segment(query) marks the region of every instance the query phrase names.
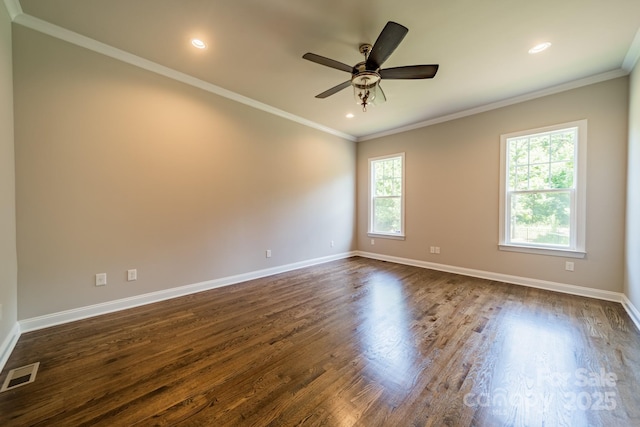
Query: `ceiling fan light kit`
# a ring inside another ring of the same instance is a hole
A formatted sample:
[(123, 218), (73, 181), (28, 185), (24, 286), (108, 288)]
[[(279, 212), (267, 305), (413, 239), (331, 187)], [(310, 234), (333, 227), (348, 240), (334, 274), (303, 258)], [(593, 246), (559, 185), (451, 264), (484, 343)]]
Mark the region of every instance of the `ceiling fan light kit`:
[(351, 84), (354, 90), (354, 96), (356, 103), (362, 106), (364, 112), (366, 112), (367, 105), (371, 104), (377, 98), (377, 88), (379, 87), (380, 75), (373, 72), (363, 72), (353, 77)]
[(354, 98), (364, 111), (376, 100), (376, 103), (387, 101), (380, 85), (381, 79), (429, 79), (434, 77), (438, 70), (439, 64), (403, 66), (385, 69), (381, 69), (382, 65), (395, 50), (408, 32), (407, 28), (390, 20), (380, 34), (374, 45), (362, 44), (359, 49), (366, 59), (352, 67), (335, 60), (311, 53), (306, 53), (302, 58), (328, 67), (351, 73), (351, 79), (317, 95), (316, 98), (325, 98), (334, 94), (349, 86), (353, 86)]

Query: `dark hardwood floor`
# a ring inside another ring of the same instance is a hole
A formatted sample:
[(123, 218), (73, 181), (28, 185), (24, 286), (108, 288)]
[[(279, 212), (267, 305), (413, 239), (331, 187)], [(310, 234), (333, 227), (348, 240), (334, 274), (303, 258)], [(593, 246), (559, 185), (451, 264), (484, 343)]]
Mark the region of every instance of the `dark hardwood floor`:
[(42, 330), (23, 334), (2, 374), (2, 382), (10, 369), (40, 361), (36, 382), (0, 394), (0, 426), (150, 426), (155, 425), (220, 426), (640, 426), (640, 334), (619, 304), (361, 258), (352, 258)]

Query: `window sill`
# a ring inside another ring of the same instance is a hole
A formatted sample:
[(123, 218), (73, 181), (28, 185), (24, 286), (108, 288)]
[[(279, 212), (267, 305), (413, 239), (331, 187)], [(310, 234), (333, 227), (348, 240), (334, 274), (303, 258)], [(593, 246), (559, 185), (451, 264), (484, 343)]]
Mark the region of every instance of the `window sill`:
[(392, 234), (388, 234), (374, 233), (368, 232), (368, 236), (374, 238), (379, 238), (397, 240), (405, 240), (405, 235)]
[(544, 248), (527, 246), (513, 245), (499, 244), (499, 249), (503, 251), (508, 251), (526, 253), (545, 255), (562, 257), (575, 258), (586, 258), (586, 252), (582, 251), (564, 249), (560, 249)]

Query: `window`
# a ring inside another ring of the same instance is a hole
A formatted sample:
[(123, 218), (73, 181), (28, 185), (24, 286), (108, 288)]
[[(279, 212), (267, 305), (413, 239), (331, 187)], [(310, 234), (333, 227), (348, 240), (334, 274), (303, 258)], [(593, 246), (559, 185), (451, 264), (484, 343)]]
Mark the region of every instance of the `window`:
[(369, 234), (382, 237), (397, 238), (404, 239), (404, 153), (369, 159), (370, 183), (369, 226)]
[(510, 134), (501, 136), (500, 249), (574, 257), (585, 257), (585, 231), (586, 141), (587, 121), (583, 120), (549, 127)]

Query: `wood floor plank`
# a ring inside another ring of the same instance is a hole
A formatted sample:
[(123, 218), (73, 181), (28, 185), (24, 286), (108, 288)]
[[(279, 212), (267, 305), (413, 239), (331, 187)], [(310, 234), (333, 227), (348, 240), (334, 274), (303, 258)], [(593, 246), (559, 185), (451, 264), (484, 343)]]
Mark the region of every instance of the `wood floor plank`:
[(640, 426), (640, 334), (620, 304), (356, 257), (28, 333), (21, 337), (2, 374), (1, 382), (10, 369), (39, 361), (40, 367), (36, 382), (0, 394), (0, 425), (5, 426), (486, 426)]

